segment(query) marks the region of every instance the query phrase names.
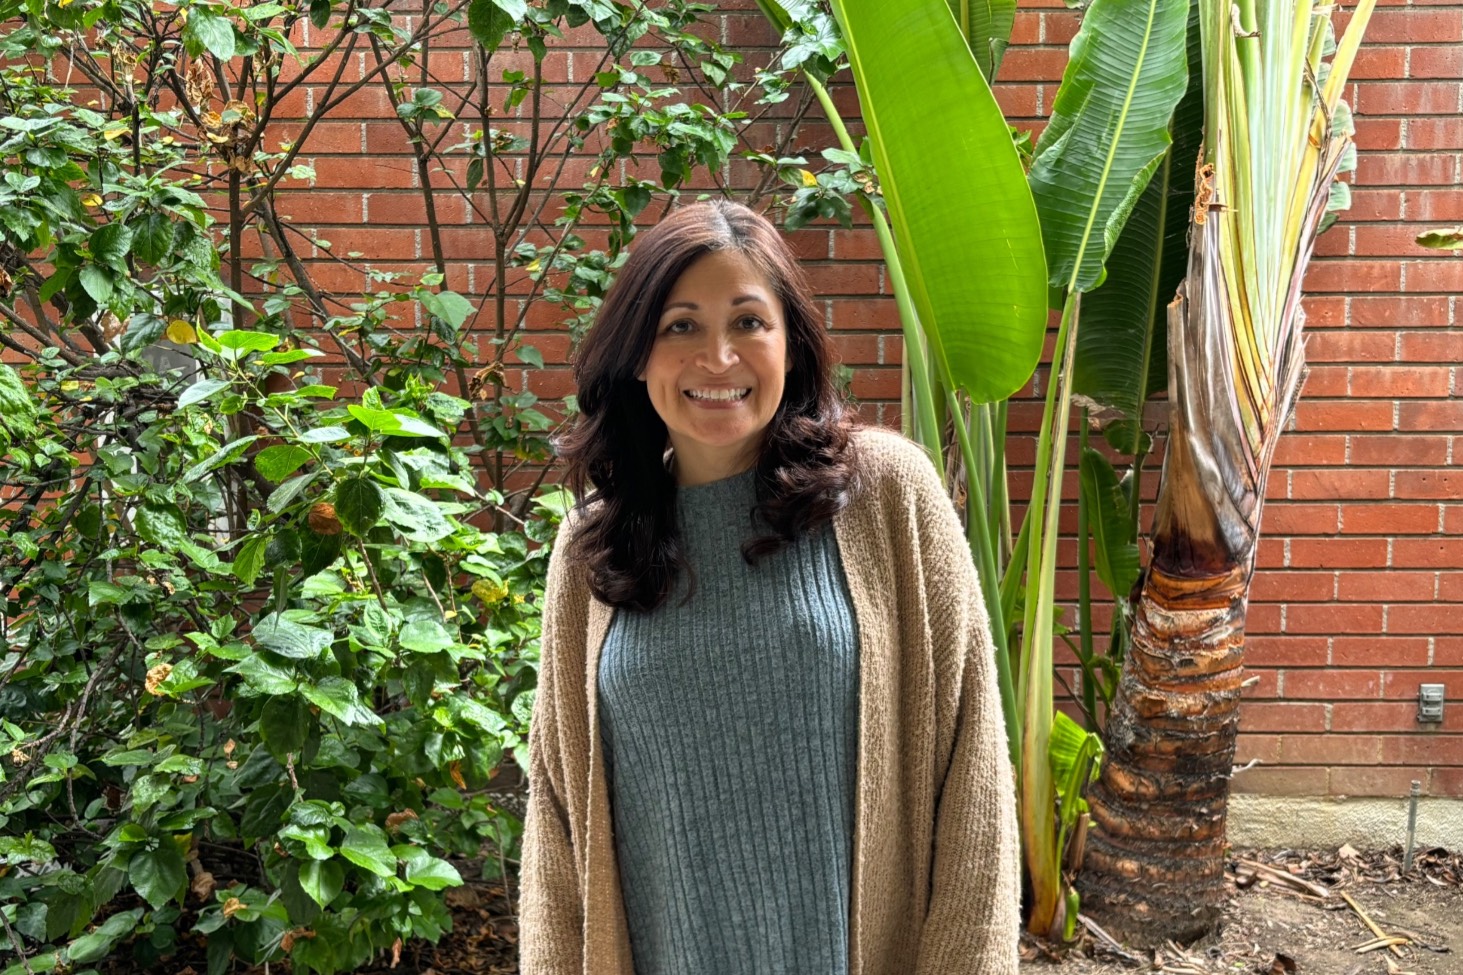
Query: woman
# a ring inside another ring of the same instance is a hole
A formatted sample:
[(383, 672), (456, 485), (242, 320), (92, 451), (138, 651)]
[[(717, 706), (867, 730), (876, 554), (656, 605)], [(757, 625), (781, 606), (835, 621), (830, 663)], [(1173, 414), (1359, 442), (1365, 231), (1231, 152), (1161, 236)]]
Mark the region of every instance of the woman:
[(830, 380), (831, 348), (804, 277), (772, 225), (744, 206), (713, 202), (685, 207), (639, 237), (580, 352), (575, 368), (581, 417), (561, 444), (572, 486), (584, 501), (566, 523), (551, 561), (545, 601), (540, 679), (533, 718), (522, 876), (521, 963), (524, 975), (772, 975), (943, 975), (1015, 972), (1019, 893), (1013, 792), (985, 614), (962, 529), (927, 456), (894, 433), (853, 427)]

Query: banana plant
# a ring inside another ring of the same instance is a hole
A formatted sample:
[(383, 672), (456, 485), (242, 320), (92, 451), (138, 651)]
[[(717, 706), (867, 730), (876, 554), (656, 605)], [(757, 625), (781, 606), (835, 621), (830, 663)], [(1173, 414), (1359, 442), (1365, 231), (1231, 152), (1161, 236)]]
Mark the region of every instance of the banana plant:
[(1113, 933), (1144, 943), (1190, 938), (1211, 928), (1222, 904), (1226, 813), (1244, 658), (1244, 625), (1268, 473), (1281, 430), (1299, 392), (1303, 364), (1301, 284), (1317, 235), (1348, 198), (1336, 175), (1355, 163), (1350, 114), (1340, 97), (1375, 2), (1359, 0), (1338, 43), (1333, 38), (1330, 7), (1297, 0), (1198, 0), (1203, 58), (1204, 150), (1197, 169), (1186, 278), (1168, 311), (1169, 439), (1152, 534), (1151, 557), (1138, 598), (1133, 638), (1105, 729), (1108, 757), (1090, 797), (1094, 825), (1080, 887), (1086, 908), (1094, 909)]

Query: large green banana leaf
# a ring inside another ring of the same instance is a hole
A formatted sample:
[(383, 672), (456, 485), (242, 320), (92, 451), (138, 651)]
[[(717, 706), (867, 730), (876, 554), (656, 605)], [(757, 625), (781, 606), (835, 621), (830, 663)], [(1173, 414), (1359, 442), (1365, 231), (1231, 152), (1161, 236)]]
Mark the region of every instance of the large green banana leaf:
[(915, 306), (942, 381), (965, 390), (977, 402), (1001, 400), (1026, 383), (1038, 361), (1047, 318), (1046, 272), (1037, 214), (1004, 119), (944, 0), (832, 0), (856, 82), (875, 163)]
[[(1073, 378), (1074, 391), (1118, 410), (1126, 419), (1139, 420), (1146, 399), (1167, 387), (1167, 306), (1187, 272), (1189, 211), (1193, 201), (1194, 173), (1202, 140), (1203, 102), (1197, 3), (1191, 5), (1187, 37), (1188, 89), (1173, 115), (1171, 147), (1131, 213), (1107, 262), (1108, 273), (1102, 284), (1084, 297), (1082, 320), (1077, 339)], [(1137, 454), (1142, 430), (1136, 422), (1122, 425), (1123, 438), (1114, 444), (1129, 454)]]
[(1132, 209), (1169, 146), (1169, 120), (1186, 87), (1185, 30), (1189, 0), (1097, 0), (1087, 9), (1080, 31), (1071, 43), (1068, 66), (1053, 106), (1053, 115), (1038, 144), (1029, 182), (1040, 211), (1052, 284), (1070, 291), (1090, 291), (1101, 277), (1104, 265)]
[(947, 0), (955, 19), (960, 26), (973, 56), (988, 82), (993, 82), (1012, 33), (1017, 5), (1016, 0)]

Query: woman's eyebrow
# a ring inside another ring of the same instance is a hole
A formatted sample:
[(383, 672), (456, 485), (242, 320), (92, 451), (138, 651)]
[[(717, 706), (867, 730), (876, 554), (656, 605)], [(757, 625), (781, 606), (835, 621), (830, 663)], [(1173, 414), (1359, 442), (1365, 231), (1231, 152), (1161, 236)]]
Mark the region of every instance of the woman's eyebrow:
[[(734, 298), (731, 303), (734, 306), (750, 303), (768, 304), (766, 298), (761, 295), (748, 293), (740, 295)], [(669, 311), (676, 308), (683, 308), (693, 311), (700, 311), (700, 306), (694, 302), (683, 300), (669, 303), (664, 306), (663, 311)]]

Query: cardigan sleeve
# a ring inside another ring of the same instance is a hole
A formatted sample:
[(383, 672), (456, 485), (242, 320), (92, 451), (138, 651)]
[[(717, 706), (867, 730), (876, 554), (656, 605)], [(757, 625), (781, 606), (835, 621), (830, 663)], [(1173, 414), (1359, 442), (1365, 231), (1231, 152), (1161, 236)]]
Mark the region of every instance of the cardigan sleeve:
[(583, 970), (583, 908), (573, 837), (566, 765), (572, 766), (574, 743), (579, 737), (570, 714), (578, 710), (568, 705), (583, 683), (582, 675), (572, 674), (575, 642), (585, 642), (587, 595), (576, 590), (585, 584), (570, 570), (569, 529), (565, 522), (551, 556), (544, 598), (539, 677), (530, 724), (528, 781), (529, 792), (522, 847), (520, 917), (520, 964), (523, 975), (579, 975)]
[(930, 464), (924, 463), (921, 475), (911, 479), (918, 527), (918, 542), (936, 679), (937, 772), (943, 767), (943, 779), (937, 783), (930, 900), (920, 937), (915, 975), (1015, 975), (1018, 969), (1020, 892), (1019, 847), (1014, 781), (996, 681), (993, 642), (978, 578), (964, 534), (950, 501)]

